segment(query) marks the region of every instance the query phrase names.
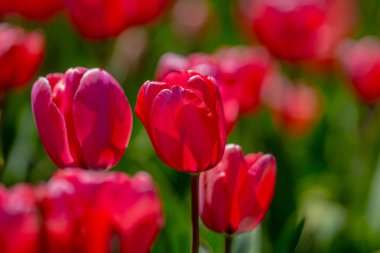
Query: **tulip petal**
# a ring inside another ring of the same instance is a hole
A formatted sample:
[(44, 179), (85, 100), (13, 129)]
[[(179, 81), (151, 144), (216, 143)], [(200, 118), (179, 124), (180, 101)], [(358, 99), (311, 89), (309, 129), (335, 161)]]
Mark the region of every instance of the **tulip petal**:
[(147, 130), (149, 135), (150, 135), (150, 129), (149, 125), (150, 113), (151, 107), (154, 100), (157, 95), (161, 90), (169, 88), (169, 87), (166, 83), (158, 82), (154, 82), (148, 81), (143, 84), (144, 85), (140, 88), (137, 99), (137, 103), (135, 107), (135, 111), (137, 115)]
[(95, 169), (107, 169), (114, 166), (121, 158), (128, 144), (131, 133), (132, 125), (132, 115), (129, 103), (122, 89), (113, 77), (103, 70), (94, 69), (88, 71), (83, 77), (74, 99), (73, 106), (73, 119), (78, 139), (82, 147), (84, 158), (88, 168)]
[(57, 106), (53, 103), (52, 96), (52, 90), (48, 82), (45, 78), (41, 78), (33, 85), (32, 96), (32, 107), (39, 135), (45, 149), (49, 156), (58, 167), (67, 167), (73, 164), (74, 160), (70, 152), (67, 136), (67, 132), (64, 118)]
[(248, 171), (248, 175), (243, 185), (239, 195), (239, 202), (241, 218), (239, 228), (238, 228), (240, 232), (250, 231), (261, 222), (268, 210), (274, 194), (276, 177), (276, 163), (275, 158), (271, 155), (261, 155), (251, 158), (255, 161)]
[(217, 125), (217, 120), (207, 107), (201, 98), (192, 91), (178, 86), (173, 86), (170, 91), (167, 89), (160, 92), (153, 103), (151, 111), (151, 128), (153, 137), (156, 143), (156, 151), (163, 161), (173, 168), (179, 170), (183, 170), (189, 172), (197, 172), (211, 168), (210, 159), (214, 162), (214, 158), (217, 148), (215, 139), (218, 138)]

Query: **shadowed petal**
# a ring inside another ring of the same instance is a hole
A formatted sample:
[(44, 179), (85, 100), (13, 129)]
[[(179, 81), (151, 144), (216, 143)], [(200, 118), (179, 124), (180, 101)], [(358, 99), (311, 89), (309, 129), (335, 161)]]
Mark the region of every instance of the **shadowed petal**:
[(88, 71), (83, 77), (73, 102), (73, 119), (78, 139), (82, 147), (84, 158), (88, 168), (95, 169), (107, 169), (114, 166), (121, 158), (128, 144), (132, 128), (132, 115), (129, 103), (122, 89), (116, 81), (107, 72), (98, 69), (94, 69)]

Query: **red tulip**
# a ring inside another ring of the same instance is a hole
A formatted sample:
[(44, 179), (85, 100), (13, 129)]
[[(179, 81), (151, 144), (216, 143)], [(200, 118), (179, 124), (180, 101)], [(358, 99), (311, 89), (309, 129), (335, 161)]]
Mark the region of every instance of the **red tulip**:
[(34, 193), (31, 187), (24, 185), (19, 185), (7, 190), (1, 187), (0, 185), (0, 252), (5, 253), (36, 253), (40, 252), (38, 247), (39, 237), (39, 221), (37, 215), (37, 211), (35, 207), (35, 200)]
[(57, 172), (46, 186), (40, 189), (40, 200), (41, 212), (44, 222), (43, 232), (45, 247), (50, 253), (71, 252), (98, 253), (112, 252), (111, 248), (116, 246), (111, 243), (118, 240), (121, 253), (145, 253), (149, 251), (163, 224), (163, 217), (161, 204), (151, 179), (146, 173), (139, 173), (132, 179), (122, 173), (107, 173), (89, 172), (73, 169)]
[(56, 13), (64, 8), (63, 1), (64, 0), (15, 0), (15, 9), (17, 13), (26, 18), (36, 20), (42, 20), (51, 18)]
[(18, 27), (5, 24), (1, 24), (0, 27), (0, 93), (5, 91), (7, 89), (20, 87), (26, 85), (31, 79), (36, 72), (42, 62), (44, 54), (45, 48), (43, 35), (38, 32), (26, 32)]
[(81, 34), (90, 39), (102, 39), (116, 36), (128, 27), (132, 25), (145, 23), (154, 19), (160, 14), (169, 1), (170, 0), (65, 0), (70, 18), (79, 30)]
[(174, 72), (169, 74), (160, 82), (155, 82), (147, 81), (140, 89), (135, 110), (137, 115), (142, 122), (146, 129), (157, 154), (168, 166), (180, 171), (195, 173), (210, 169), (218, 163), (222, 156), (226, 137), (222, 104), (217, 86), (213, 78), (204, 76), (192, 71)]
[(265, 155), (261, 153), (244, 155), (239, 146), (230, 144), (226, 148), (223, 158), (216, 167), (200, 175), (200, 213), (202, 220), (207, 227), (214, 231), (221, 233), (230, 234), (248, 232), (255, 228), (262, 221), (268, 210), (274, 194), (276, 175), (276, 165), (275, 158), (271, 155)]
[(312, 127), (314, 126), (320, 117), (322, 105), (320, 94), (316, 88), (299, 83), (295, 85), (285, 78), (277, 75), (267, 85), (263, 93), (263, 100), (270, 110), (275, 122), (278, 126), (280, 128), (284, 129), (290, 133), (297, 134), (302, 134), (308, 131)]
[(345, 73), (350, 79), (357, 94), (362, 100), (370, 103), (378, 101), (380, 97), (380, 42), (377, 38), (368, 37), (356, 42), (350, 41), (346, 41), (342, 46), (340, 50), (340, 56), (341, 64)]
[(291, 61), (326, 61), (331, 60), (337, 45), (352, 29), (354, 23), (355, 15), (352, 1), (342, 0), (308, 0), (310, 1), (298, 0), (283, 1), (275, 0), (260, 0), (256, 1), (252, 1), (249, 14), (249, 18), (256, 36), (276, 57)]
[(62, 168), (73, 166), (89, 169), (108, 169), (114, 166), (121, 158), (128, 144), (131, 133), (132, 123), (132, 117), (130, 105), (122, 89), (115, 79), (104, 70), (98, 69), (73, 68), (68, 70), (65, 74), (55, 74), (49, 75), (45, 78), (39, 78), (33, 86), (32, 95), (32, 107), (39, 135), (46, 151), (56, 165)]

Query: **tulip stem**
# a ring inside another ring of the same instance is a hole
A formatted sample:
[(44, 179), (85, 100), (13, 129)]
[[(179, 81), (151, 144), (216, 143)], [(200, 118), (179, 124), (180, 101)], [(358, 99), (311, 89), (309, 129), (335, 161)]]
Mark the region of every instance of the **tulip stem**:
[(191, 186), (192, 212), (192, 253), (198, 253), (199, 247), (199, 174), (193, 174), (195, 175), (191, 175)]
[(228, 234), (226, 235), (225, 236), (225, 253), (231, 253), (232, 251), (233, 236), (229, 234)]

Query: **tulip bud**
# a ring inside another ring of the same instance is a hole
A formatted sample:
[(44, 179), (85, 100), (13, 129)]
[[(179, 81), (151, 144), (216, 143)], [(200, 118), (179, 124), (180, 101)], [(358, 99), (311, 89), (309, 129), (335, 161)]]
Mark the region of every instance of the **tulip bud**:
[(222, 104), (217, 86), (214, 79), (210, 77), (206, 77), (193, 71), (185, 72), (173, 72), (168, 75), (160, 82), (155, 82), (147, 81), (139, 90), (135, 111), (137, 115), (142, 122), (160, 159), (170, 167), (180, 171), (192, 173), (197, 173), (211, 168), (217, 164), (221, 158), (223, 153), (226, 137), (225, 127)]
[(248, 232), (255, 228), (262, 220), (266, 214), (268, 210), (274, 194), (276, 175), (276, 163), (275, 158), (271, 155), (265, 155), (261, 153), (244, 155), (239, 145), (227, 144), (222, 160), (212, 169), (200, 175), (200, 213), (203, 223), (210, 229), (220, 233), (231, 234)]
[(42, 62), (45, 50), (44, 39), (42, 34), (38, 32), (26, 32), (18, 27), (5, 24), (1, 24), (0, 27), (0, 92), (4, 92), (5, 90), (20, 87), (27, 84), (36, 72)]
[(35, 205), (34, 191), (31, 187), (24, 185), (19, 185), (7, 190), (1, 187), (0, 185), (0, 252), (5, 253), (40, 253), (38, 244), (39, 242), (39, 222)]
[(349, 78), (357, 95), (364, 101), (370, 103), (378, 101), (380, 97), (380, 82), (379, 84), (380, 76), (380, 42), (377, 38), (367, 37), (356, 42), (352, 41), (345, 41), (342, 45), (339, 51), (339, 56), (342, 68), (347, 77)]
[(92, 172), (75, 169), (68, 169), (59, 172), (50, 180), (48, 184), (40, 189), (40, 205), (42, 217), (44, 221), (43, 231), (44, 239), (44, 247), (49, 253), (72, 252), (97, 253), (111, 252), (112, 242), (118, 241), (117, 252), (126, 253), (145, 253), (149, 251), (163, 225), (163, 217), (161, 204), (150, 176), (145, 173), (138, 173), (135, 177), (131, 178), (121, 172), (107, 173)]
[(32, 90), (32, 107), (38, 132), (43, 145), (49, 156), (57, 166), (63, 168), (75, 166), (86, 169), (108, 169), (116, 165), (121, 158), (128, 144), (132, 127), (132, 115), (129, 103), (122, 89), (115, 79), (104, 70), (98, 69), (72, 68), (64, 74), (53, 74), (38, 79), (35, 83)]

